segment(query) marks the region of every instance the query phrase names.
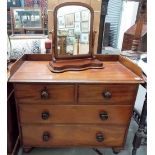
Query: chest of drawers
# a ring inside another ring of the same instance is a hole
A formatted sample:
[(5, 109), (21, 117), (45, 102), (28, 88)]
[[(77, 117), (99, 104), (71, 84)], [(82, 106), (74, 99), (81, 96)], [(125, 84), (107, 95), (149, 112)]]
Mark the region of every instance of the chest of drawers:
[(128, 129), (136, 96), (139, 83), (143, 82), (141, 75), (141, 70), (137, 66), (126, 59), (118, 56), (98, 56), (103, 62), (106, 68), (97, 70), (97, 69), (88, 70), (77, 72), (52, 73), (48, 70), (47, 65), (51, 55), (42, 55), (42, 58), (38, 55), (26, 55), (16, 62), (12, 69), (12, 75), (9, 82), (13, 82), (15, 91), (16, 104), (18, 115), (18, 122), (20, 133), (21, 144), (25, 149), (25, 151), (32, 147), (90, 147), (109, 147), (122, 149), (125, 142), (126, 136)]

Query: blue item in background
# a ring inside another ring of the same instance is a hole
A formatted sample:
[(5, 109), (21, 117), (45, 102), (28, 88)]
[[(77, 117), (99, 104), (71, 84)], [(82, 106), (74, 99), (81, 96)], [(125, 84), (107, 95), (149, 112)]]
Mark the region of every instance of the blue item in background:
[(25, 0), (7, 0), (7, 10), (10, 10), (10, 7), (21, 7), (24, 2), (23, 1)]

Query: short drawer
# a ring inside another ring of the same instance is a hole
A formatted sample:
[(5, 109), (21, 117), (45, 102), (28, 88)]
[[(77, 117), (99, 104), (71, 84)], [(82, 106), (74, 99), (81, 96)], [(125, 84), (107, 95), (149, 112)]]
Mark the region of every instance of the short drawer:
[[(123, 144), (124, 139), (126, 131), (126, 127), (120, 126), (116, 126), (88, 125), (39, 125), (24, 125), (26, 126), (22, 126), (22, 132), (23, 144), (24, 146), (39, 147), (53, 147), (51, 146), (57, 147), (61, 147), (68, 146), (66, 147), (75, 146), (90, 146), (88, 147), (95, 146), (122, 146)], [(34, 131), (36, 132), (31, 132)]]
[(98, 104), (132, 104), (134, 103), (137, 92), (137, 90), (138, 86), (134, 84), (126, 85), (127, 84), (122, 85), (112, 84), (114, 85), (106, 84), (108, 85), (104, 84), (106, 85), (79, 85), (79, 87), (78, 91), (79, 95), (78, 99), (79, 103)]
[(20, 104), (19, 107), (20, 117), (21, 123), (35, 123), (33, 124), (40, 123), (73, 123), (86, 123), (93, 124), (91, 123), (108, 124), (127, 125), (129, 121), (132, 111), (132, 107), (127, 105), (125, 106), (121, 106), (103, 105), (105, 106), (99, 105), (95, 106), (93, 105), (87, 106), (89, 105), (81, 105), (83, 106), (76, 105), (72, 106), (66, 105), (57, 106), (59, 105), (28, 105)]
[(15, 84), (15, 95), (18, 102), (19, 103), (27, 103), (25, 104), (34, 103), (42, 103), (47, 104), (45, 103), (51, 104), (60, 103), (65, 103), (69, 104), (74, 102), (75, 96), (74, 98), (75, 94), (74, 85), (61, 85), (57, 84), (53, 85), (49, 84)]

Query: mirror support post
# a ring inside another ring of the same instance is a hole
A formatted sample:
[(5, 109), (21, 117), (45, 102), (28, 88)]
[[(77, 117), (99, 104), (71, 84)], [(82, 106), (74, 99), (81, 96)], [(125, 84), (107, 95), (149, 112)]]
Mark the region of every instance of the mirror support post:
[(101, 54), (102, 53), (102, 49), (103, 35), (104, 28), (105, 18), (107, 13), (107, 9), (109, 0), (102, 0), (101, 10), (100, 23), (99, 32), (98, 43), (97, 54)]

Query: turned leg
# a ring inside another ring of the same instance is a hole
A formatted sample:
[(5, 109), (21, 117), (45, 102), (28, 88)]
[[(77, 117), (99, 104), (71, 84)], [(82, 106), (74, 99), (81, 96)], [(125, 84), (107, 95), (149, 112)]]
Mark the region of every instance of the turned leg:
[(132, 153), (132, 155), (136, 155), (137, 149), (135, 148), (133, 148)]
[(136, 155), (137, 149), (141, 146), (141, 142), (144, 134), (142, 129), (138, 129), (138, 130), (135, 135), (134, 138), (133, 142), (133, 146), (132, 155)]
[(116, 154), (120, 153), (121, 149), (119, 148), (112, 148), (114, 154)]
[(32, 148), (33, 147), (24, 147), (23, 149), (24, 153), (28, 153), (31, 152)]
[(147, 92), (145, 98), (145, 99), (141, 115), (139, 126), (138, 130), (135, 135), (134, 138), (133, 142), (133, 146), (132, 155), (136, 155), (137, 149), (141, 146), (142, 138), (143, 138), (146, 136), (144, 135), (145, 125), (147, 113)]

